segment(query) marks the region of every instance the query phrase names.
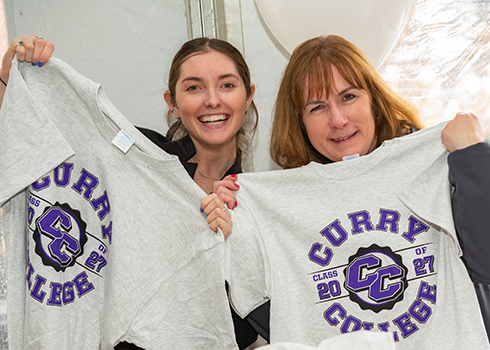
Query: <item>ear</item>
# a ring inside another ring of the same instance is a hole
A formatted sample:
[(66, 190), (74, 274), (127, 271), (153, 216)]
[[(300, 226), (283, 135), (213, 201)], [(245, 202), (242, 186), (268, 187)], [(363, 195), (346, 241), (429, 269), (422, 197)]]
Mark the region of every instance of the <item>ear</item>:
[(250, 105), (253, 99), (255, 91), (255, 85), (252, 83), (250, 84), (250, 88), (251, 92), (249, 97), (248, 95), (247, 102), (247, 110)]
[(164, 98), (167, 104), (169, 109), (177, 116), (179, 115), (177, 107), (173, 105), (171, 97), (171, 94), (169, 90), (166, 90), (163, 95)]

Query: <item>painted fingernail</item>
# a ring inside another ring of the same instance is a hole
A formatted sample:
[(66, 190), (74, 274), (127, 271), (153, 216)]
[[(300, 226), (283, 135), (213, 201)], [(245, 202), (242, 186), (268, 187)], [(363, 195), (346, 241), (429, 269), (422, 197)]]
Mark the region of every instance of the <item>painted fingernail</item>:
[(44, 62), (42, 61), (40, 61), (36, 64), (40, 67), (42, 67), (44, 64)]
[(204, 212), (203, 208), (200, 208), (200, 212), (203, 213)]
[(237, 201), (235, 201), (235, 208), (238, 206)]
[(31, 62), (32, 67), (33, 66), (36, 66), (37, 64), (38, 63)]
[(240, 186), (238, 184), (234, 183), (234, 185), (236, 188), (240, 188)]
[(21, 46), (25, 44), (21, 41), (19, 41), (19, 45), (21, 45)]
[(236, 175), (238, 174), (234, 174), (230, 176), (235, 177), (238, 176)]

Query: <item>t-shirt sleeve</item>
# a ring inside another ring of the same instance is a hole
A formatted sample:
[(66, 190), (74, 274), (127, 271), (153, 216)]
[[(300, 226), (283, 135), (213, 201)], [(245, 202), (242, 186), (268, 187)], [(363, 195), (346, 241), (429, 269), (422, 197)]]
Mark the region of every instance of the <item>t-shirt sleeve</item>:
[(250, 312), (267, 301), (270, 296), (270, 268), (269, 261), (263, 237), (259, 227), (254, 217), (242, 200), (239, 207), (232, 211), (233, 229), (232, 233), (226, 241), (226, 278), (229, 288), (229, 296), (231, 305), (242, 318), (246, 317)]
[(426, 168), (412, 181), (408, 185), (400, 195), (399, 198), (414, 214), (432, 226), (436, 227), (443, 233), (448, 235), (453, 242), (457, 254), (461, 257), (462, 251), (457, 239), (452, 216), (451, 203), (451, 197), (452, 189), (448, 177), (447, 152), (444, 151)]
[[(73, 150), (49, 117), (35, 100), (20, 73), (18, 68), (19, 62), (15, 59), (12, 65), (8, 87), (6, 91), (0, 112), (0, 206), (42, 176), (73, 155)], [(38, 84), (42, 84), (41, 80)]]

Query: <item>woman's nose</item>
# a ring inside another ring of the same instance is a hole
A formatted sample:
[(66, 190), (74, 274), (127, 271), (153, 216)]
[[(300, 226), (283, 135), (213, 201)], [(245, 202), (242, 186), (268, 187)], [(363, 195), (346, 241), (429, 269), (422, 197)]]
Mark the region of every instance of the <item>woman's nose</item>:
[(207, 91), (206, 96), (205, 105), (209, 107), (214, 108), (218, 107), (220, 105), (220, 101), (218, 93), (214, 90), (212, 89)]
[(336, 106), (332, 106), (330, 109), (330, 118), (329, 123), (330, 127), (335, 128), (341, 128), (348, 124), (349, 120), (344, 114), (341, 109)]

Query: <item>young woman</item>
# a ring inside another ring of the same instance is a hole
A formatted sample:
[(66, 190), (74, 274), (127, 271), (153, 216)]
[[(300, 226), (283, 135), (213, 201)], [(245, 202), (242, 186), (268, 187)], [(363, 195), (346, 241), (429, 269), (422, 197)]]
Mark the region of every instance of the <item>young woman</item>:
[[(327, 164), (342, 161), (345, 156), (357, 155), (362, 156), (369, 154), (387, 140), (410, 134), (423, 127), (415, 108), (394, 93), (378, 75), (360, 50), (345, 39), (335, 36), (312, 38), (296, 48), (285, 71), (278, 94), (271, 138), (271, 157), (281, 166), (288, 169), (302, 167), (312, 162)], [(490, 144), (484, 140), (483, 131), (476, 117), (470, 113), (460, 113), (442, 130), (442, 142), (450, 152), (449, 161), (450, 180), (455, 189), (452, 199), (454, 220), (458, 236), (463, 252), (463, 260), (479, 294), (488, 288), (490, 281), (488, 263), (484, 258), (490, 249), (490, 241), (480, 229), (490, 223), (483, 212), (488, 206), (488, 186), (484, 177), (490, 168)], [(235, 190), (230, 181), (216, 190), (215, 196), (232, 206), (236, 200), (231, 190)], [(279, 283), (274, 271), (267, 271), (267, 279), (276, 289)], [(277, 203), (264, 198), (265, 202), (272, 206), (287, 207), (287, 203)], [(266, 245), (260, 247), (266, 252), (277, 248)], [(270, 255), (269, 263), (274, 264), (276, 259)], [(206, 198), (201, 205), (206, 206), (210, 198)], [(287, 306), (276, 305), (276, 311)], [(284, 241), (290, 237), (284, 234)]]
[[(208, 195), (212, 191), (214, 183), (226, 177), (232, 178), (242, 171), (257, 124), (258, 113), (253, 100), (255, 86), (251, 82), (249, 69), (241, 53), (228, 42), (218, 39), (199, 38), (185, 42), (174, 57), (169, 74), (168, 90), (163, 94), (169, 108), (168, 121), (171, 126), (166, 136), (144, 128), (138, 128), (143, 134), (168, 153), (177, 155), (190, 176)], [(40, 68), (46, 64), (54, 50), (54, 44), (36, 35), (13, 39), (2, 61), (0, 73), (0, 102), (8, 82), (11, 63), (16, 54), (18, 60), (28, 62)], [(216, 207), (203, 209), (211, 228), (217, 232), (218, 226), (226, 237), (231, 233), (231, 215), (223, 204), (217, 202)], [(249, 318), (250, 322), (242, 319), (232, 312), (237, 342), (241, 350), (257, 340), (257, 333), (252, 326), (253, 316)], [(117, 346), (118, 349), (136, 349), (135, 345), (124, 343)]]

